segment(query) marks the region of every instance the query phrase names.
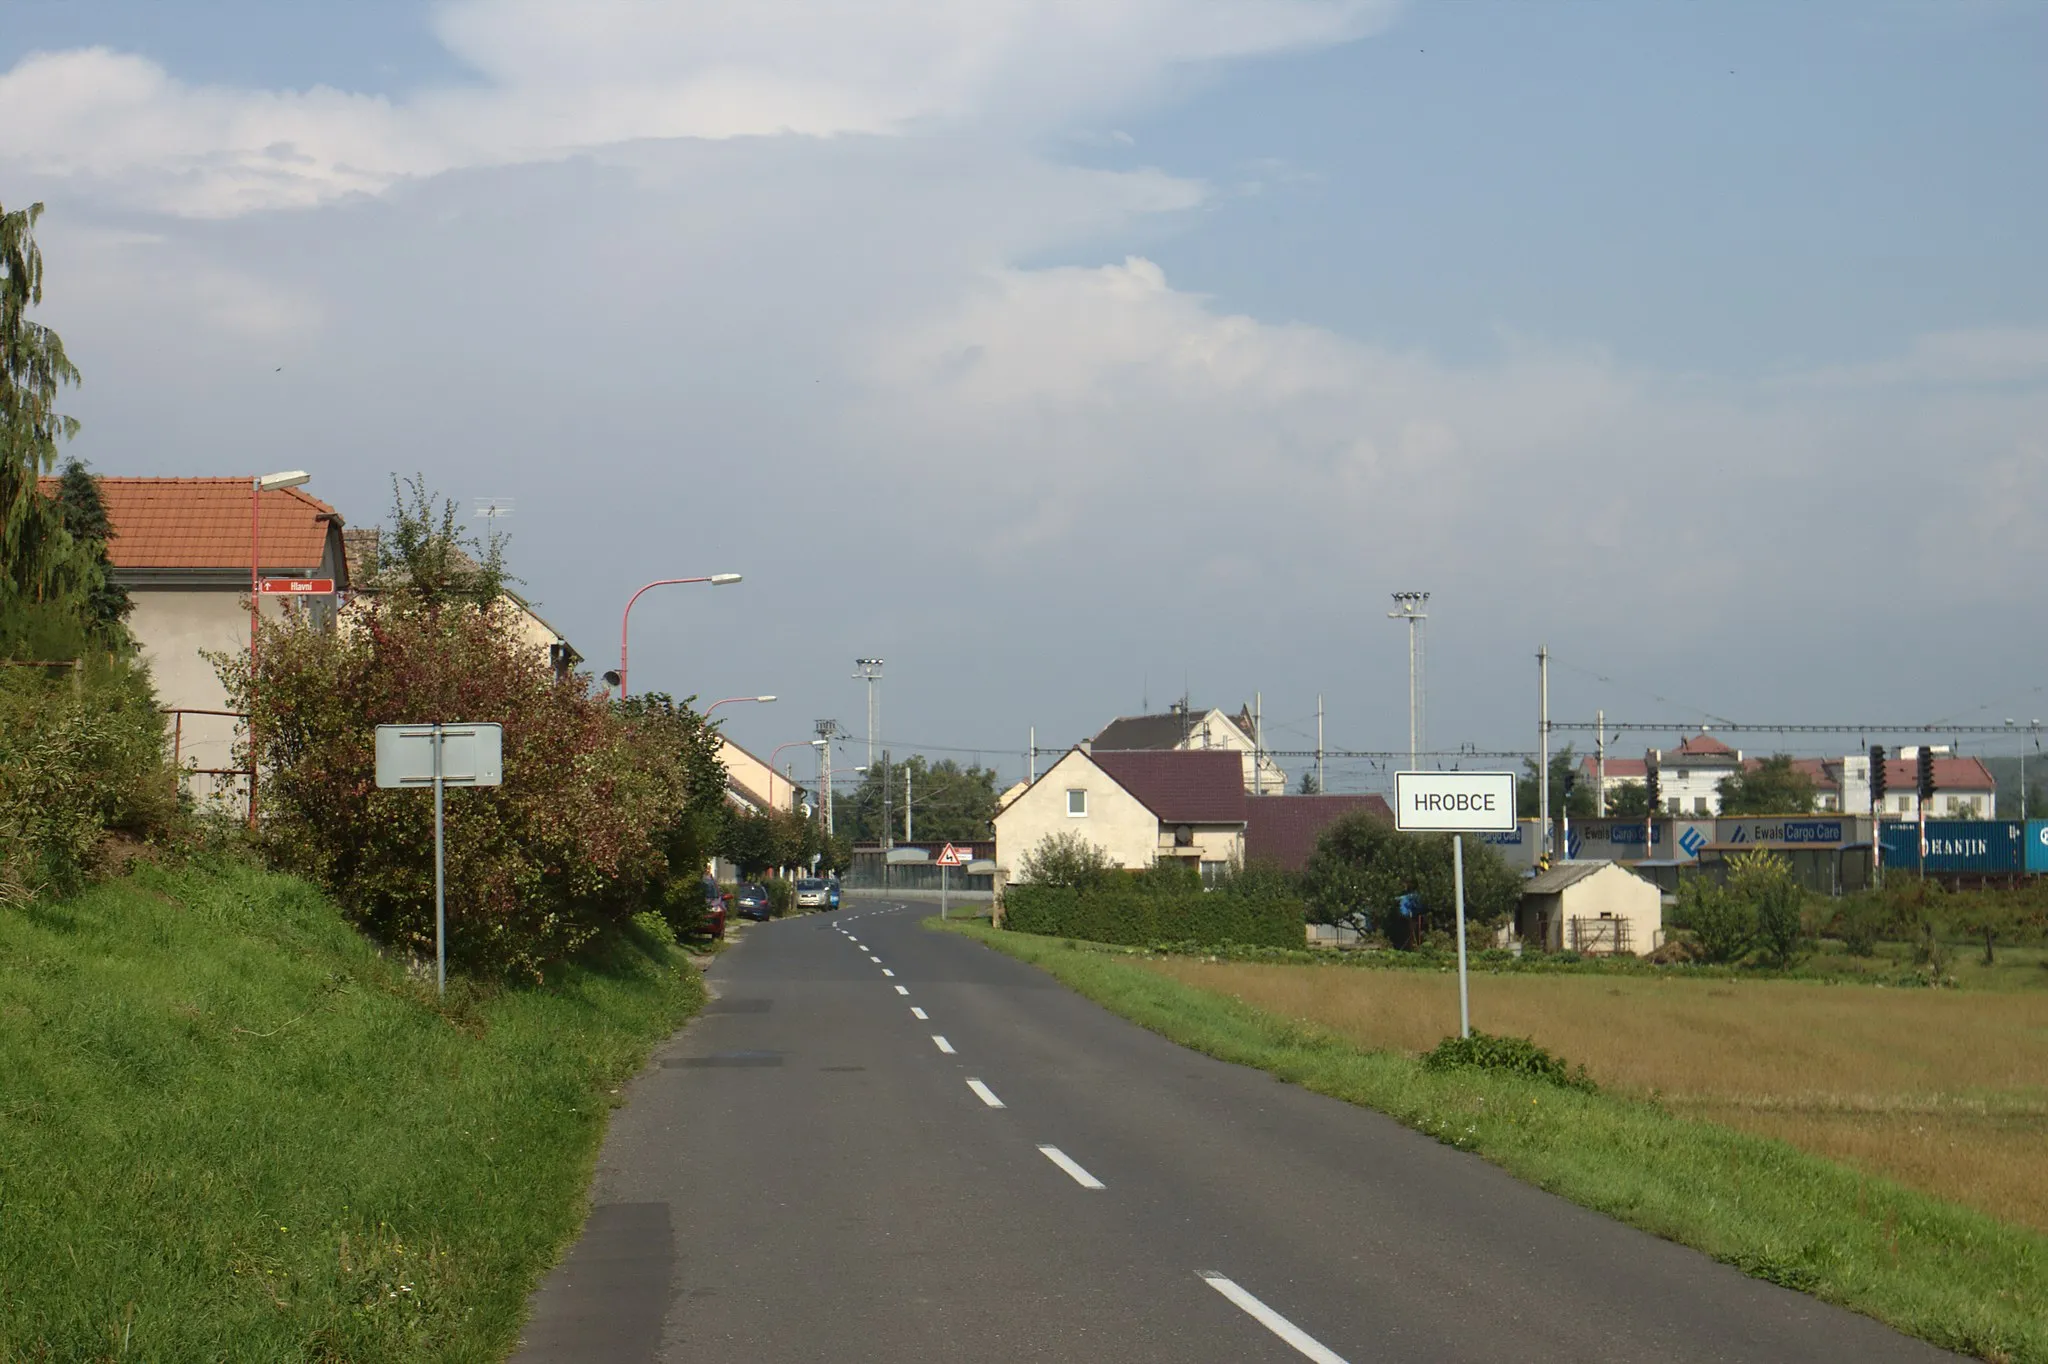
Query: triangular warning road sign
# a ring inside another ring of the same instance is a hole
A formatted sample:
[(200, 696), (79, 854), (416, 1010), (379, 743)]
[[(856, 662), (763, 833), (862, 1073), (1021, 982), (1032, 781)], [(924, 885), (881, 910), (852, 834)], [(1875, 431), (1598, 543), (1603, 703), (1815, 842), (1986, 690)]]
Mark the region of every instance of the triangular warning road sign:
[(937, 860), (939, 866), (954, 867), (965, 865), (970, 859), (969, 854), (948, 843), (943, 849)]

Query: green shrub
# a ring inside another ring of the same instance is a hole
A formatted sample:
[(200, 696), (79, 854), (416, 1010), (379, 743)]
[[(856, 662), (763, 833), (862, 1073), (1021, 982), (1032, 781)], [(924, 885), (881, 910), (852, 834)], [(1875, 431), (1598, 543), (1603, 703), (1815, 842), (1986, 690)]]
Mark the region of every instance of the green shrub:
[(176, 818), (176, 786), (164, 754), (164, 725), (142, 665), (120, 655), (86, 659), (76, 684), (67, 673), (34, 668), (0, 668), (0, 903), (74, 891), (85, 878), (95, 853), (109, 829), (140, 837), (163, 830)]
[(1125, 945), (1183, 942), (1300, 948), (1305, 942), (1303, 908), (1298, 900), (1203, 892), (1179, 886), (1164, 892), (1133, 877), (1120, 882), (1115, 879), (1091, 889), (1025, 884), (1006, 887), (1003, 902), (1003, 927), (1015, 931)]
[(765, 887), (768, 892), (772, 916), (781, 917), (792, 913), (795, 907), (795, 888), (793, 883), (785, 878), (772, 878), (765, 883)]
[(1105, 883), (1117, 868), (1106, 851), (1075, 833), (1048, 834), (1036, 847), (1024, 853), (1020, 869), (1022, 881), (1038, 887), (1077, 889)]
[(1424, 1069), (1441, 1072), (1461, 1068), (1474, 1068), (1509, 1073), (1584, 1092), (1592, 1092), (1597, 1088), (1583, 1066), (1569, 1067), (1562, 1059), (1527, 1038), (1497, 1036), (1474, 1030), (1469, 1037), (1447, 1037), (1422, 1058)]
[(1767, 962), (1782, 969), (1791, 965), (1805, 939), (1804, 911), (1805, 895), (1792, 876), (1789, 858), (1766, 849), (1735, 856), (1729, 863), (1729, 892), (1747, 902), (1754, 920), (1756, 940)]
[(1885, 923), (1884, 908), (1866, 896), (1844, 900), (1837, 908), (1832, 922), (1833, 932), (1841, 939), (1849, 955), (1866, 958), (1873, 956)]
[(1754, 944), (1757, 930), (1755, 910), (1749, 901), (1705, 875), (1697, 874), (1681, 878), (1675, 923), (1691, 933), (1705, 961), (1721, 965), (1745, 957)]

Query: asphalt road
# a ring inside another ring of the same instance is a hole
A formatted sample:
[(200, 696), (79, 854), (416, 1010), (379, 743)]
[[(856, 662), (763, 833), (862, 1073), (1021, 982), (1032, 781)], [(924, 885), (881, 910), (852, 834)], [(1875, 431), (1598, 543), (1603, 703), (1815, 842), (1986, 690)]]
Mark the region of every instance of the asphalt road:
[(918, 927), (931, 908), (857, 899), (841, 911), (756, 926), (709, 971), (716, 1001), (661, 1049), (612, 1120), (583, 1237), (538, 1292), (517, 1364), (662, 1361), (1334, 1361), (1758, 1361), (1928, 1361), (1954, 1358), (1868, 1320), (1759, 1281), (1551, 1196), (1383, 1117), (1184, 1050), (1077, 997), (1034, 969), (971, 942)]

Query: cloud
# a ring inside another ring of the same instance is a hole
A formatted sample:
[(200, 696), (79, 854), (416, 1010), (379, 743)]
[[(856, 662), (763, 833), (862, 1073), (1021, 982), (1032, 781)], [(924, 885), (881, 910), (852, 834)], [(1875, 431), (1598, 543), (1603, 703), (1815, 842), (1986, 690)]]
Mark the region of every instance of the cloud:
[(257, 91), (185, 84), (148, 59), (103, 48), (32, 54), (0, 77), (0, 167), (80, 184), (118, 203), (201, 217), (306, 207), (459, 168), (526, 163), (647, 139), (900, 134), (933, 124), (972, 122), (1028, 136), (1150, 97), (1175, 73), (1200, 64), (1350, 40), (1388, 19), (1391, 0), (895, 0), (666, 6), (635, 0), (455, 0), (438, 11), (436, 31), (479, 80), (398, 99), (332, 90)]

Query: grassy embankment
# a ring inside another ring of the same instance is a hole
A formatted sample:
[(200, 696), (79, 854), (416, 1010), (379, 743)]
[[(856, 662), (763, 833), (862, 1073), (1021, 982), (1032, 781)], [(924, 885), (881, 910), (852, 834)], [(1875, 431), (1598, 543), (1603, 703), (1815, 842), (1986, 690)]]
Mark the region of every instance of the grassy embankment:
[(378, 954), (305, 883), (234, 866), (139, 873), (63, 904), (0, 911), (0, 1364), (47, 1360), (500, 1360), (511, 1347), (528, 1292), (576, 1229), (612, 1092), (702, 999), (700, 982), (671, 944), (636, 932), (619, 935), (539, 988), (496, 991), (452, 981), (446, 1002)]
[[(1153, 960), (1129, 949), (1095, 948), (964, 924), (949, 927), (1039, 966), (1091, 999), (1186, 1046), (1385, 1113), (1438, 1139), (1471, 1151), (1548, 1190), (1772, 1280), (1868, 1314), (1940, 1345), (1993, 1360), (2048, 1362), (2048, 1242), (2039, 1234), (1757, 1133), (1702, 1119), (1721, 1116), (1618, 1087), (1589, 1095), (1488, 1072), (1426, 1072), (1410, 1052), (1456, 1029), (1455, 982), (1399, 972)], [(1494, 1032), (1528, 1031), (1492, 997), (1505, 984), (1582, 986), (1611, 1009), (1619, 980), (1596, 978), (1475, 979), (1475, 1019)], [(1285, 1008), (1326, 982), (1341, 995), (1387, 996), (1345, 1029), (1342, 1017), (1318, 1021), (1312, 1008)], [(1609, 1051), (1587, 1055), (1537, 1034), (1574, 1062), (1656, 1049), (1657, 1040), (1640, 1038), (1634, 1016), (1608, 1013)], [(1755, 1012), (1754, 985), (1704, 981), (1698, 991), (1730, 990), (1706, 1030), (1729, 1043), (1732, 1026)], [(1954, 998), (1943, 993), (1871, 991), (1882, 1002)], [(1828, 999), (1864, 991), (1792, 984)], [(1772, 1047), (1753, 1047), (1752, 1066), (1768, 1072)], [(1696, 1026), (1674, 1002), (1672, 1029)], [(1953, 1038), (1957, 1063), (1977, 1039)], [(1411, 1031), (1395, 1036), (1395, 1018)]]

